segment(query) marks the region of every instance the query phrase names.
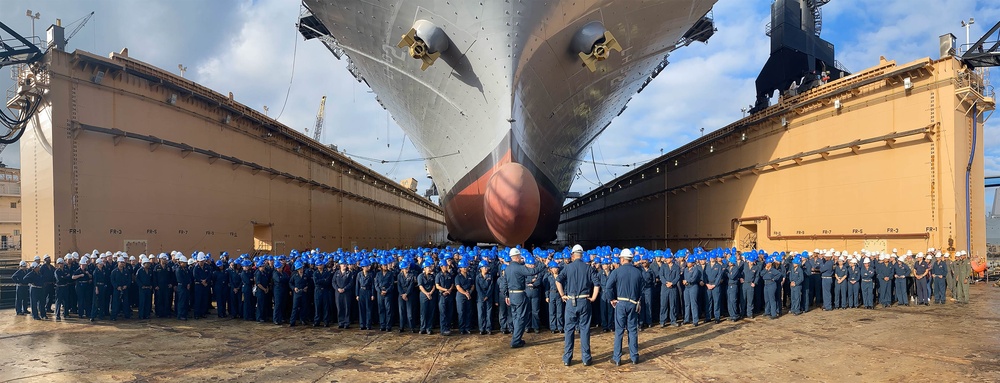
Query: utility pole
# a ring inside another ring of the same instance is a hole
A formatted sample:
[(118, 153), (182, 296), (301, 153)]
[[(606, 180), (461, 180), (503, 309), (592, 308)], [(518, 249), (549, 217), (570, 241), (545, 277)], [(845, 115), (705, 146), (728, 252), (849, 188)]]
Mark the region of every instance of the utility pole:
[(962, 28), (963, 26), (966, 30), (966, 40), (965, 49), (967, 50), (969, 47), (971, 42), (970, 39), (970, 28), (975, 22), (974, 18), (970, 17), (968, 21), (969, 22), (967, 22), (963, 20), (961, 22)]

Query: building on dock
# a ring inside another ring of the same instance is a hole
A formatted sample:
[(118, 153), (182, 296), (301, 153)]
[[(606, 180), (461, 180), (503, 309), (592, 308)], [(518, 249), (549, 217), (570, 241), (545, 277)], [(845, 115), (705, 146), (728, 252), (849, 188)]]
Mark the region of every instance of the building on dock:
[(124, 250), (131, 254), (197, 250), (235, 253), (262, 252), (285, 253), (294, 248), (409, 247), (443, 243), (446, 235), (442, 210), (437, 204), (333, 150), (223, 94), (129, 57), (126, 50), (103, 57), (79, 50), (70, 53), (52, 49), (38, 65), (20, 75), (33, 77), (35, 90), (44, 93), (44, 103), (20, 140), (24, 227), (23, 258), (45, 253), (60, 255), (71, 251)]
[(927, 58), (900, 65), (884, 59), (876, 66), (790, 97), (675, 150), (568, 203), (562, 211), (558, 233), (560, 243), (684, 248), (695, 246), (798, 251), (824, 248), (876, 250), (942, 248), (948, 251), (967, 250), (973, 255), (986, 254), (983, 176), (983, 112), (993, 111), (995, 102), (979, 76), (953, 56), (934, 60)]

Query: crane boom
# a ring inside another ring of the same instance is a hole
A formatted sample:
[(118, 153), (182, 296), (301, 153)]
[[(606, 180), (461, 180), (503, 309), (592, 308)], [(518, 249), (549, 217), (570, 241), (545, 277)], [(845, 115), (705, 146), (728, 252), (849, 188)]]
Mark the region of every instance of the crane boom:
[(64, 40), (65, 43), (68, 43), (71, 38), (75, 36), (92, 17), (95, 13), (93, 10), (89, 15), (88, 15), (81, 21), (79, 25), (76, 26)]
[(317, 115), (313, 138), (315, 141), (320, 142), (324, 121), (325, 110), (326, 96), (322, 96), (319, 108)]

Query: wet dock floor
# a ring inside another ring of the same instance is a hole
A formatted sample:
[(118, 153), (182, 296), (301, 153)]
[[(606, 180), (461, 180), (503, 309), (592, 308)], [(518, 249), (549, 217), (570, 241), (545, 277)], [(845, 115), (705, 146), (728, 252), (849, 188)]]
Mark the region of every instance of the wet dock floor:
[(579, 363), (579, 347), (570, 368), (561, 364), (562, 334), (525, 334), (526, 348), (509, 349), (509, 335), (425, 335), (304, 327), (291, 327), (215, 318), (182, 322), (170, 319), (91, 322), (76, 320), (43, 322), (13, 315), (13, 310), (0, 310), (0, 382), (154, 382), (289, 381), (342, 382), (489, 381), (611, 381), (616, 380), (672, 382), (755, 381), (869, 381), (1000, 382), (1000, 289), (980, 284), (971, 287), (973, 304), (862, 310), (812, 311), (800, 316), (785, 315), (776, 320), (758, 319), (674, 328), (652, 328), (639, 333), (641, 364), (616, 367), (610, 363), (613, 334), (596, 332), (591, 339), (595, 365), (587, 367)]

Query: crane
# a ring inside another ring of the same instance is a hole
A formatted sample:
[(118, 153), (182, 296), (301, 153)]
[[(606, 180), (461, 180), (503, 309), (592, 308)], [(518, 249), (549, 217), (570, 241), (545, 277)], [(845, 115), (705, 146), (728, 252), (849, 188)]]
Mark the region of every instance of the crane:
[(64, 44), (68, 44), (69, 40), (77, 34), (83, 27), (92, 17), (96, 13), (93, 11), (85, 17), (70, 33), (64, 40)]
[(325, 110), (326, 96), (322, 96), (319, 108), (316, 119), (315, 127), (313, 137), (315, 141), (320, 142), (324, 121)]

